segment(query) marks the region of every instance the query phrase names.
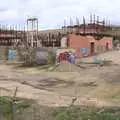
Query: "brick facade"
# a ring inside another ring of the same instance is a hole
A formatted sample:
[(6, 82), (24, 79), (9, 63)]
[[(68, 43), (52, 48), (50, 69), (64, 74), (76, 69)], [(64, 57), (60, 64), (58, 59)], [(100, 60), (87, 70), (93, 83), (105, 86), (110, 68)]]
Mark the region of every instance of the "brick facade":
[[(96, 40), (94, 37), (90, 36), (83, 36), (70, 34), (68, 37), (69, 42), (69, 46), (67, 47), (72, 48), (76, 50), (76, 54), (78, 57), (82, 57), (87, 56), (94, 55), (95, 53), (104, 52), (108, 50), (111, 50), (113, 46), (112, 43), (112, 37), (104, 37), (99, 40)], [(83, 53), (84, 52), (82, 52), (84, 49), (88, 51), (87, 52), (84, 56)]]

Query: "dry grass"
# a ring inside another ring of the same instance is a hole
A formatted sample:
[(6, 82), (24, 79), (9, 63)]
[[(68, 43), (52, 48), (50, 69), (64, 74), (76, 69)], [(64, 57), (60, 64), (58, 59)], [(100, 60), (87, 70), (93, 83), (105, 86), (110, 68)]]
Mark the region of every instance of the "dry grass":
[[(120, 84), (119, 75), (120, 68), (119, 63), (120, 58), (119, 51), (113, 51), (111, 52), (105, 53), (100, 55), (101, 58), (108, 60), (112, 60), (114, 64), (115, 63), (118, 63), (118, 65), (110, 65), (101, 67), (89, 66), (89, 67), (85, 69), (81, 69), (81, 67), (79, 71), (68, 72), (48, 71), (48, 69), (44, 69), (39, 67), (25, 68), (17, 67), (16, 70), (14, 65), (9, 66), (5, 65), (1, 65), (0, 82), (0, 87), (6, 88), (7, 89), (14, 90), (14, 89), (17, 85), (19, 88), (18, 96), (23, 97), (36, 99), (40, 104), (45, 105), (56, 106), (67, 105), (71, 103), (72, 97), (77, 96), (78, 98), (75, 104), (79, 105), (80, 103), (79, 101), (83, 98), (89, 98), (93, 99), (95, 98), (99, 100), (100, 101), (104, 100), (108, 102), (119, 103), (120, 101), (120, 94), (119, 96), (120, 91), (119, 84)], [(40, 86), (42, 84), (40, 80), (44, 79), (42, 77), (54, 79), (60, 81), (64, 81), (64, 83), (50, 86), (43, 86), (39, 88), (39, 87), (30, 86), (29, 84), (21, 84), (21, 80), (23, 79), (29, 83), (31, 81), (32, 85), (36, 83)], [(87, 58), (87, 61), (92, 61), (93, 59), (91, 58)], [(3, 74), (6, 79), (7, 80), (2, 80), (3, 78)], [(86, 58), (82, 60), (86, 61)]]

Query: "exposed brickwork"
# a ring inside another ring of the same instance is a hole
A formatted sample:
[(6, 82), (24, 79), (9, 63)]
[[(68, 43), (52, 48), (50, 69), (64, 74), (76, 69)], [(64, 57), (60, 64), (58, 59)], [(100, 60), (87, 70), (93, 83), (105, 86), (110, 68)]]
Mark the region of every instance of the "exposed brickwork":
[[(107, 51), (105, 50), (111, 50), (113, 46), (112, 45), (112, 37), (103, 37), (103, 38), (99, 40), (95, 40), (95, 38), (91, 36), (86, 36), (74, 35), (70, 34), (72, 35), (69, 35), (69, 48), (74, 48), (76, 51), (77, 56), (79, 57), (83, 57), (81, 50), (82, 48), (86, 48), (90, 50), (89, 51), (88, 55), (91, 55), (91, 51), (90, 53), (91, 49), (91, 42), (94, 42), (94, 52), (97, 52), (97, 47), (102, 46), (103, 48), (104, 49), (100, 51), (102, 52)], [(108, 49), (106, 47), (108, 43)]]

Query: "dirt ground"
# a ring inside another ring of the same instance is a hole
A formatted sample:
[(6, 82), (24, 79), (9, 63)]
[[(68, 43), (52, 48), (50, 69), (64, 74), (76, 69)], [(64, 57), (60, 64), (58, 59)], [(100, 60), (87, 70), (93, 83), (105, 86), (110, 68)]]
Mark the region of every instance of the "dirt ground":
[[(112, 51), (98, 55), (98, 58), (101, 59), (112, 61), (111, 64), (104, 66), (101, 67), (97, 65), (93, 65), (80, 63), (80, 66), (83, 66), (74, 71), (74, 70), (66, 72), (62, 71), (60, 72), (57, 70), (51, 71), (44, 69), (39, 68), (41, 67), (31, 68), (27, 68), (17, 67), (17, 65), (8, 65), (1, 63), (0, 64), (0, 96), (13, 96), (15, 91), (16, 87), (18, 88), (17, 95), (17, 97), (32, 99), (36, 100), (39, 104), (43, 105), (52, 106), (66, 106), (70, 105), (74, 100), (74, 105), (82, 105), (99, 107), (108, 106), (120, 106), (120, 55), (120, 51)], [(95, 57), (90, 57), (88, 58), (80, 59), (80, 61), (85, 62), (93, 62)], [(65, 68), (67, 67), (66, 65)], [(71, 67), (73, 66), (68, 66)], [(76, 69), (76, 65), (75, 68)]]

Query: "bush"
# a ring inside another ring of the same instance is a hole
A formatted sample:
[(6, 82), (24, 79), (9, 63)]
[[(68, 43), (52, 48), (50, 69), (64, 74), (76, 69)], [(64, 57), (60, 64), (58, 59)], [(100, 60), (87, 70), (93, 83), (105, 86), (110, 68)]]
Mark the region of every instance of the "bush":
[(2, 51), (1, 55), (2, 53), (1, 57), (5, 60), (8, 60), (8, 56), (9, 48), (7, 47), (3, 47), (2, 50)]
[(103, 108), (105, 109), (90, 108), (78, 107), (72, 106), (74, 107), (63, 108), (59, 108), (56, 110), (55, 111), (53, 115), (55, 116), (55, 120), (120, 120), (120, 108)]
[(54, 53), (52, 52), (50, 52), (48, 56), (48, 64), (55, 64), (55, 60), (56, 58)]
[(19, 60), (22, 61), (23, 61), (23, 65), (26, 66), (33, 66), (35, 63), (35, 52), (34, 48), (22, 49), (19, 48), (18, 50)]

